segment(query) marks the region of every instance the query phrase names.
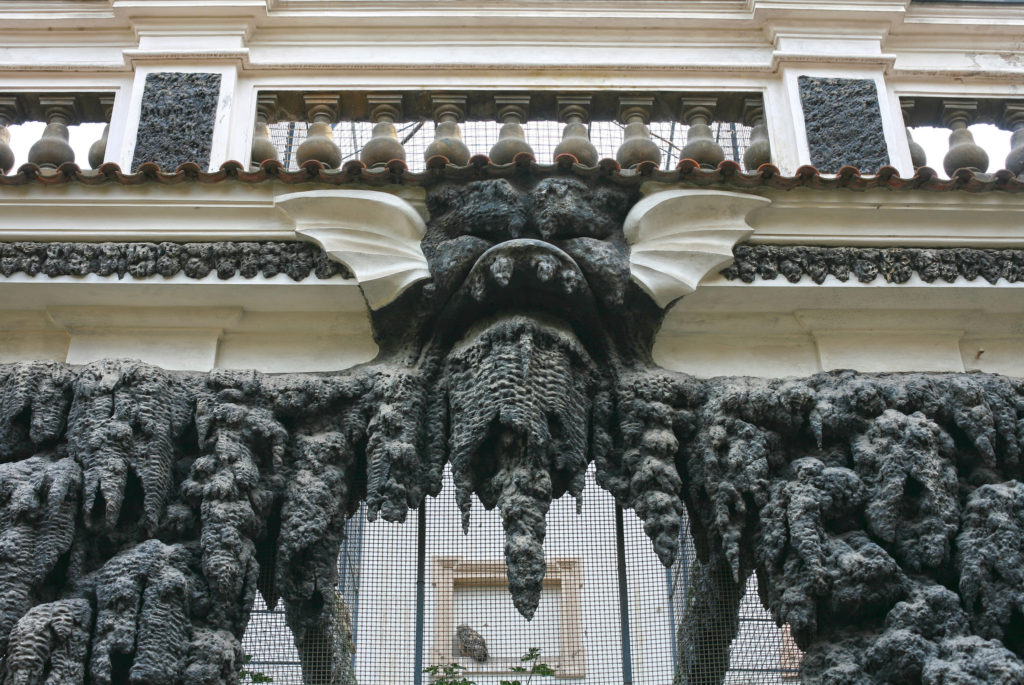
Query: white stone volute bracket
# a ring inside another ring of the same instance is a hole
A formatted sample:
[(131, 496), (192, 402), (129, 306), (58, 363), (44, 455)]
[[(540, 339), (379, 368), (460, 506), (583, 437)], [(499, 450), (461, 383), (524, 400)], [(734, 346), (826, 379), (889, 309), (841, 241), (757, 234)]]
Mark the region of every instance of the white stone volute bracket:
[(630, 268), (633, 280), (663, 308), (695, 290), (701, 281), (710, 273), (719, 271), (733, 263), (733, 245), (753, 233), (746, 216), (755, 209), (770, 204), (770, 200), (759, 196), (709, 189), (669, 189), (658, 191), (639, 201), (627, 215), (624, 225), (625, 238), (630, 245)]
[(423, 218), (409, 202), (390, 193), (373, 190), (333, 189), (293, 193), (275, 197), (275, 206), (294, 221), (296, 234), (319, 244), (331, 258), (346, 265), (352, 272), (370, 308), (376, 310), (392, 302), (412, 284), (430, 277), (427, 261), (419, 244), (427, 228)]

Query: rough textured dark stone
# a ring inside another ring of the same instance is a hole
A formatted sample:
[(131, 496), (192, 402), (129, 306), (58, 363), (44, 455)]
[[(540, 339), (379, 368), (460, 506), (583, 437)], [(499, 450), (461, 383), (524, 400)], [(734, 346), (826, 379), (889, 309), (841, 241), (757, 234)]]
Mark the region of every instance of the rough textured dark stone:
[(889, 164), (890, 160), (885, 141), (875, 81), (864, 79), (821, 78), (799, 76), (799, 88), (812, 165), (824, 173), (835, 173), (843, 166), (853, 166), (865, 173), (874, 173), (881, 167)]
[(793, 284), (807, 277), (821, 285), (829, 275), (844, 282), (853, 278), (864, 284), (882, 278), (891, 283), (904, 283), (915, 275), (927, 284), (938, 281), (953, 282), (962, 279), (971, 281), (981, 277), (994, 285), (1000, 278), (1012, 283), (1024, 280), (1024, 250), (1011, 249), (939, 248), (882, 248), (787, 246), (740, 244), (734, 247), (735, 262), (721, 273), (728, 279), (750, 283), (757, 279), (774, 280), (781, 275)]
[(0, 275), (7, 276), (17, 273), (32, 275), (65, 276), (96, 275), (143, 278), (157, 276), (169, 277), (182, 274), (190, 278), (202, 278), (213, 272), (222, 280), (238, 276), (251, 279), (259, 274), (269, 278), (283, 273), (296, 282), (311, 277), (325, 279), (339, 274), (351, 279), (351, 272), (343, 265), (332, 260), (315, 244), (297, 241), (265, 242), (162, 243), (70, 243), (0, 242)]
[[(935, 682), (1018, 682), (1024, 675), (1021, 645), (1009, 636), (1019, 632), (1019, 541), (1022, 531), (1020, 488), (1024, 381), (986, 375), (918, 375), (861, 376), (846, 371), (787, 381), (716, 379), (705, 382), (706, 402), (696, 409), (696, 426), (681, 443), (679, 466), (699, 543), (710, 554), (723, 549), (737, 579), (752, 570), (758, 574), (763, 601), (778, 621), (789, 623), (799, 645), (808, 650), (801, 675), (814, 683)], [(959, 597), (948, 588), (960, 586)]]
[[(728, 667), (728, 638), (736, 633), (739, 590), (756, 573), (763, 603), (806, 651), (801, 676), (810, 683), (1018, 683), (1024, 681), (1024, 461), (1024, 380), (981, 374), (821, 374), (804, 379), (694, 378), (656, 368), (649, 352), (663, 313), (630, 282), (621, 222), (634, 197), (622, 189), (565, 178), (436, 186), (427, 199), (433, 216), (423, 243), (432, 276), (371, 317), (382, 355), (370, 364), (335, 374), (273, 376), (252, 372), (172, 373), (128, 359), (74, 367), (52, 362), (0, 365), (0, 645), (0, 683), (38, 682), (46, 672), (74, 682), (232, 683), (241, 664), (240, 640), (257, 591), (271, 607), (282, 599), (308, 683), (353, 684), (349, 611), (334, 589), (345, 522), (365, 499), (368, 517), (399, 521), (441, 488), (443, 468), (450, 463), (458, 504), (467, 518), (472, 495), (502, 515), (510, 590), (520, 614), (533, 616), (546, 570), (543, 545), (551, 499), (581, 493), (587, 466), (594, 462), (598, 483), (639, 516), (659, 558), (668, 565), (676, 553), (685, 507), (698, 553), (693, 590), (680, 624), (677, 684), (718, 682)], [(136, 249), (145, 264), (172, 258), (197, 275), (238, 270), (249, 252), (194, 244)]]
[(133, 172), (144, 162), (152, 162), (165, 169), (174, 169), (184, 162), (196, 162), (202, 169), (209, 165), (221, 80), (221, 74), (211, 73), (162, 72), (147, 74), (141, 105), (141, 111), (132, 167)]
[[(157, 275), (168, 277), (180, 274), (197, 279), (214, 272), (220, 278), (286, 275), (297, 282), (306, 278), (329, 278), (336, 275), (352, 278), (346, 266), (330, 259), (314, 244), (296, 241), (269, 242), (164, 243), (62, 243), (0, 242), (0, 276), (16, 274), (59, 276), (95, 274), (109, 276), (144, 278)], [(853, 278), (866, 283), (882, 278), (891, 283), (905, 283), (914, 275), (926, 283), (984, 279), (994, 285), (1000, 278), (1012, 283), (1024, 280), (1024, 250), (959, 248), (881, 248), (790, 246), (739, 244), (734, 249), (735, 262), (721, 273), (728, 279), (750, 283), (757, 279), (773, 280), (781, 276), (794, 283), (808, 278), (821, 285), (829, 275), (843, 282)], [(601, 258), (596, 252), (620, 251), (622, 247), (601, 242), (575, 241), (569, 245), (595, 266), (612, 268), (596, 275), (609, 285), (596, 294), (613, 300), (624, 296), (629, 276), (618, 260)], [(480, 255), (491, 243), (469, 234), (447, 241), (444, 259), (457, 261), (467, 255)], [(434, 280), (442, 284), (463, 274), (454, 269), (439, 272)]]
[[(135, 361), (106, 361), (75, 369), (46, 362), (0, 366), (3, 389), (0, 411), (0, 548), (19, 552), (0, 557), (0, 646), (8, 648), (1, 682), (34, 682), (32, 674), (71, 668), (61, 661), (70, 653), (91, 655), (83, 668), (90, 682), (231, 683), (242, 664), (240, 642), (257, 589), (272, 607), (281, 595), (304, 662), (319, 654), (312, 672), (336, 674), (332, 683), (351, 683), (351, 640), (348, 611), (336, 594), (337, 559), (344, 521), (362, 497), (352, 462), (366, 428), (362, 406), (376, 404), (369, 376), (271, 378), (250, 373), (174, 374)], [(259, 560), (278, 556), (278, 578), (258, 589)]]
[[(43, 362), (1, 366), (0, 543), (18, 553), (0, 558), (0, 620), (9, 673), (86, 672), (94, 682), (118, 682), (122, 668), (137, 682), (228, 682), (241, 663), (238, 645), (257, 589), (272, 607), (280, 596), (309, 672), (323, 672), (327, 653), (335, 682), (351, 682), (349, 613), (333, 590), (344, 521), (365, 496), (383, 516), (396, 520), (436, 486), (436, 470), (451, 460), (460, 504), (474, 491), (505, 518), (510, 581), (520, 611), (530, 614), (543, 573), (543, 515), (555, 494), (579, 492), (579, 471), (595, 460), (606, 488), (625, 491), (624, 502), (640, 512), (658, 551), (664, 535), (678, 534), (682, 502), (689, 508), (701, 562), (680, 630), (681, 682), (713, 682), (727, 667), (727, 645), (711, 637), (734, 634), (738, 594), (749, 573), (757, 573), (764, 603), (808, 652), (802, 668), (809, 682), (1018, 682), (1024, 674), (1019, 626), (1024, 607), (1024, 470), (1020, 458), (1024, 420), (1024, 381), (989, 375), (858, 375), (847, 372), (781, 381), (693, 378), (661, 371), (607, 378), (584, 365), (591, 355), (569, 331), (549, 321), (518, 316), (484, 323), (446, 355), (449, 424), (420, 398), (429, 378), (382, 363), (345, 374), (270, 376), (250, 372), (170, 373), (136, 362), (99, 362), (78, 368)], [(481, 366), (477, 381), (457, 370), (475, 359)], [(276, 568), (271, 581), (257, 583), (259, 564)], [(450, 455), (433, 455), (426, 445), (451, 445)], [(590, 384), (613, 382), (609, 398)]]

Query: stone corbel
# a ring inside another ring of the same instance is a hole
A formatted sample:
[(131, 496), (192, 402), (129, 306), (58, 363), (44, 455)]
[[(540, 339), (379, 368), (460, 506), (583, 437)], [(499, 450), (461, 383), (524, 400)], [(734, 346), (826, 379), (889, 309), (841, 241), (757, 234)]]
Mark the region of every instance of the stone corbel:
[(625, 237), (630, 246), (630, 268), (633, 280), (663, 308), (693, 291), (707, 275), (725, 268), (733, 262), (733, 246), (750, 235), (753, 229), (747, 222), (748, 215), (756, 208), (767, 206), (772, 201), (763, 197), (733, 192), (704, 189), (669, 189), (655, 192), (637, 203), (628, 214), (624, 224)]
[(318, 243), (331, 258), (344, 264), (351, 270), (370, 308), (376, 310), (392, 302), (411, 285), (430, 276), (426, 259), (419, 244), (427, 228), (423, 218), (410, 201), (389, 193), (373, 190), (336, 189), (293, 193), (277, 197), (274, 204), (293, 221), (298, 236)]

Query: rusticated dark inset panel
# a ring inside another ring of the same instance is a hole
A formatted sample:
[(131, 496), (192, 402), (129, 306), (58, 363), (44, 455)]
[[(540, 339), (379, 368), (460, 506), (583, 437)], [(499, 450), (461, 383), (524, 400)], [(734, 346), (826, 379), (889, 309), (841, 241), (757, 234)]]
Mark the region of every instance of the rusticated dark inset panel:
[(812, 164), (823, 173), (835, 173), (844, 165), (854, 166), (865, 173), (873, 173), (890, 162), (885, 140), (875, 84), (872, 80), (858, 79), (821, 78), (799, 76), (800, 94)]
[(129, 274), (136, 278), (156, 276), (170, 277), (180, 273), (190, 278), (204, 278), (213, 271), (223, 280), (239, 275), (247, 279), (257, 276), (272, 277), (282, 273), (297, 281), (312, 277), (324, 279), (340, 274), (351, 279), (351, 272), (343, 265), (333, 261), (316, 245), (296, 241), (266, 242), (155, 243), (70, 243), (16, 242), (0, 243), (0, 275), (7, 276), (17, 273), (52, 276), (115, 275), (121, 278)]
[(952, 283), (962, 278), (970, 282), (980, 277), (993, 284), (1002, 279), (1012, 283), (1024, 280), (1024, 250), (1008, 249), (940, 248), (874, 248), (758, 245), (741, 244), (734, 248), (735, 262), (721, 273), (728, 279), (750, 283), (757, 279), (773, 280), (780, 276), (795, 284), (806, 277), (821, 285), (829, 275), (845, 282), (854, 277), (858, 282), (866, 283), (882, 278), (891, 283), (905, 283), (915, 275), (927, 283), (942, 281)]
[(143, 162), (154, 162), (164, 169), (173, 169), (185, 162), (195, 162), (204, 168), (209, 165), (221, 76), (214, 73), (192, 73), (164, 72), (147, 75), (132, 168), (133, 172)]

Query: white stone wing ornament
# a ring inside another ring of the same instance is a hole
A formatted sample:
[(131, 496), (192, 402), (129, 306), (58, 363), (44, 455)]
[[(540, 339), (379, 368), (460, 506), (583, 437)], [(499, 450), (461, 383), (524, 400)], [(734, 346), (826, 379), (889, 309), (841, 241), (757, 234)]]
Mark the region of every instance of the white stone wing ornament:
[(669, 189), (655, 192), (641, 200), (631, 209), (624, 223), (625, 238), (630, 245), (630, 267), (633, 280), (663, 308), (695, 290), (701, 281), (710, 273), (719, 271), (733, 262), (733, 245), (751, 235), (752, 229), (747, 222), (748, 213), (771, 203), (769, 199), (758, 196), (726, 191), (702, 189)]
[(333, 189), (292, 193), (275, 198), (275, 205), (294, 221), (296, 233), (319, 244), (331, 258), (344, 264), (352, 271), (370, 308), (376, 310), (390, 303), (415, 282), (430, 277), (427, 261), (419, 244), (427, 228), (424, 219), (411, 203), (385, 191), (349, 189)]

